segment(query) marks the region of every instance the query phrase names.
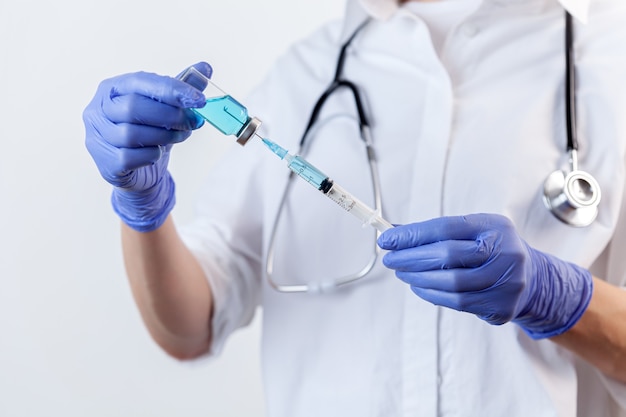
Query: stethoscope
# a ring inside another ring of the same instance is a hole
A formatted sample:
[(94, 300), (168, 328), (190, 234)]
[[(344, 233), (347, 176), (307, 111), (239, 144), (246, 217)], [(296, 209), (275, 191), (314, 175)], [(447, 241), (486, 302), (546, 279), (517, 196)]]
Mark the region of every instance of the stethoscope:
[[(566, 224), (576, 227), (589, 226), (596, 219), (600, 198), (600, 186), (592, 175), (578, 168), (578, 149), (577, 130), (575, 65), (574, 61), (572, 16), (565, 11), (565, 49), (566, 67), (565, 88), (567, 151), (570, 163), (569, 172), (558, 170), (549, 175), (544, 184), (544, 203), (553, 215)], [(341, 47), (336, 67), (335, 75), (331, 83), (316, 102), (300, 142), (298, 154), (302, 154), (308, 137), (316, 122), (323, 106), (331, 95), (342, 88), (348, 89), (352, 93), (357, 111), (361, 138), (365, 146), (371, 175), (376, 210), (381, 210), (381, 196), (379, 176), (373, 148), (369, 123), (358, 88), (354, 83), (342, 77), (347, 50), (355, 37), (367, 24), (371, 19), (367, 19), (359, 26)], [(373, 240), (373, 250), (369, 260), (359, 271), (342, 277), (315, 282), (304, 283), (295, 285), (278, 282), (274, 276), (274, 259), (276, 235), (280, 218), (295, 177), (292, 171), (282, 195), (271, 232), (266, 260), (266, 277), (269, 284), (279, 292), (327, 292), (362, 278), (373, 269), (380, 252), (375, 240)], [(380, 234), (376, 230), (376, 238)]]
[(587, 172), (578, 169), (578, 159), (577, 119), (576, 106), (576, 85), (573, 40), (574, 35), (572, 17), (566, 10), (565, 15), (566, 83), (565, 94), (567, 142), (567, 150), (570, 162), (569, 172), (558, 170), (549, 175), (544, 184), (544, 202), (547, 207), (558, 219), (567, 224), (576, 227), (584, 227), (590, 225), (597, 216), (601, 193), (600, 186), (593, 176)]
[[(299, 144), (298, 154), (303, 155), (308, 144), (307, 139), (310, 135), (325, 103), (332, 94), (341, 89), (346, 89), (351, 92), (355, 103), (358, 120), (360, 138), (363, 143), (368, 161), (374, 199), (374, 210), (381, 211), (381, 195), (379, 175), (373, 146), (369, 122), (358, 87), (352, 82), (343, 78), (343, 72), (347, 49), (355, 37), (370, 19), (366, 19), (353, 33), (341, 47), (333, 80), (316, 102)], [(281, 198), (271, 231), (266, 259), (266, 278), (271, 287), (278, 291), (287, 293), (306, 292), (316, 293), (333, 291), (339, 287), (358, 280), (364, 277), (373, 269), (380, 253), (380, 249), (375, 241), (381, 233), (373, 229), (372, 252), (366, 264), (356, 272), (341, 277), (331, 278), (294, 285), (280, 282), (274, 277), (274, 260), (276, 236), (282, 212), (296, 176), (291, 172)]]

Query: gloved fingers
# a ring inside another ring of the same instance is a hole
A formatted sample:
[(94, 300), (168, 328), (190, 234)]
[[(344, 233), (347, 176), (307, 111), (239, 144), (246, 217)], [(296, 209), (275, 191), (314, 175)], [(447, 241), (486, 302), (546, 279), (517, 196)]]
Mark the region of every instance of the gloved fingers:
[(458, 293), (415, 287), (411, 287), (412, 291), (421, 298), (435, 305), (446, 307), (459, 311), (476, 314), (482, 319), (493, 325), (500, 325), (512, 320), (515, 306), (510, 306), (498, 307), (480, 293)]
[(484, 231), (498, 227), (502, 221), (506, 221), (503, 216), (488, 214), (471, 214), (473, 215), (462, 216), (442, 217), (418, 223), (397, 226), (382, 233), (377, 242), (381, 248), (387, 250), (398, 250), (422, 245), (444, 240), (474, 240), (477, 235)]
[(463, 301), (464, 298), (458, 293), (452, 292), (448, 292), (415, 286), (410, 286), (412, 291), (421, 298), (435, 305), (451, 308), (460, 311), (467, 311), (465, 303)]
[(203, 125), (203, 119), (192, 111), (156, 101), (150, 98), (137, 94), (128, 94), (109, 98), (105, 98), (102, 103), (102, 110), (106, 118), (114, 123), (129, 123), (159, 127), (170, 130), (191, 130), (196, 129)]
[(412, 271), (414, 272), (458, 268), (469, 268), (479, 266), (489, 259), (493, 248), (493, 245), (490, 239), (479, 239), (475, 240), (459, 240), (443, 241), (405, 249), (388, 252), (383, 258), (383, 264), (387, 267), (399, 271)]
[(120, 186), (120, 181), (126, 181), (125, 177), (131, 171), (141, 167), (151, 165), (155, 163), (168, 152), (168, 146), (154, 146), (139, 148), (118, 148), (105, 141), (98, 141), (90, 140), (85, 142), (88, 150), (100, 171), (103, 178), (113, 185)]
[(168, 130), (156, 127), (127, 123), (111, 124), (102, 134), (107, 136), (102, 138), (116, 148), (136, 148), (149, 147), (179, 143), (187, 139), (192, 134), (191, 130)]
[(148, 146), (150, 147), (134, 148), (119, 148), (117, 164), (119, 168), (119, 172), (123, 172), (133, 170), (156, 163), (159, 160), (166, 154), (164, 146)]
[(137, 94), (172, 106), (184, 108), (201, 107), (205, 105), (205, 98), (201, 91), (182, 81), (171, 77), (145, 72), (139, 72), (135, 73), (122, 75), (105, 81), (100, 85), (100, 92), (105, 98), (112, 99), (118, 96)]
[(498, 278), (492, 276), (481, 268), (458, 268), (456, 269), (445, 269), (420, 272), (402, 271), (396, 271), (396, 275), (399, 279), (413, 287), (442, 291), (453, 293), (460, 293), (480, 291), (484, 291), (492, 287)]

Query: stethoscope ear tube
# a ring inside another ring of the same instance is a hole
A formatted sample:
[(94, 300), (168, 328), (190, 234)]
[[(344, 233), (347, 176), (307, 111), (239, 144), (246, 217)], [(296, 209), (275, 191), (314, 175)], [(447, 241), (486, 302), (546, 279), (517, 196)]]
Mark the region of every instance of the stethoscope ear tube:
[(584, 227), (590, 225), (598, 215), (598, 207), (601, 197), (600, 186), (592, 175), (578, 169), (578, 158), (577, 154), (578, 144), (577, 136), (576, 93), (576, 83), (574, 67), (573, 28), (572, 16), (565, 10), (565, 22), (566, 26), (565, 35), (566, 64), (565, 95), (567, 130), (567, 148), (570, 155), (570, 173), (558, 170), (549, 175), (544, 184), (544, 203), (553, 215), (566, 224), (576, 227)]

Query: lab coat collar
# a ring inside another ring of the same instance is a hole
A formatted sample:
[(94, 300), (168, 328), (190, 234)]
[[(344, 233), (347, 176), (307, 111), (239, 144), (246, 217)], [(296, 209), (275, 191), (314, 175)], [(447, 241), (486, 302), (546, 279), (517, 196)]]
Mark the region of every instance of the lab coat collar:
[[(369, 17), (380, 20), (387, 20), (399, 10), (398, 0), (348, 0), (346, 8), (346, 17), (342, 34), (342, 43), (345, 42), (358, 26), (362, 22)], [(588, 15), (588, 11), (591, 0), (558, 0), (561, 5), (575, 18), (582, 23), (587, 23)], [(502, 2), (515, 0), (498, 0)]]

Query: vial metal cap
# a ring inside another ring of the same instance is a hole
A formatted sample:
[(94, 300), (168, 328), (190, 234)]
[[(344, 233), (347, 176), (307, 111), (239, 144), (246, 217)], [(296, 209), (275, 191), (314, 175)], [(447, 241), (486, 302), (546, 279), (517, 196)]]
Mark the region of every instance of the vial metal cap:
[(237, 135), (237, 143), (243, 146), (247, 143), (250, 138), (255, 134), (262, 122), (256, 117), (251, 117), (247, 122), (242, 128), (240, 132)]

